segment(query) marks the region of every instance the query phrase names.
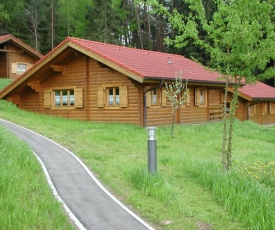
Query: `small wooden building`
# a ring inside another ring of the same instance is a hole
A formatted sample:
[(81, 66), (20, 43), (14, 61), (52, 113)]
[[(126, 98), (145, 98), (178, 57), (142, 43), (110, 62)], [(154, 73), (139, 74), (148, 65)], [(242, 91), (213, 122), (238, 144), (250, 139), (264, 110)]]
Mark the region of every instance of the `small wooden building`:
[(251, 85), (247, 84), (240, 89), (240, 93), (239, 106), (237, 112), (237, 117), (241, 120), (250, 120), (256, 123), (265, 125), (270, 124), (275, 124), (275, 88), (260, 82), (256, 82), (258, 83)]
[(42, 54), (32, 48), (15, 37), (9, 34), (9, 35), (0, 36), (0, 78), (5, 78), (16, 79), (21, 75), (43, 56)]
[[(222, 119), (222, 108), (225, 83), (219, 78), (221, 74), (209, 70), (201, 65), (182, 56), (164, 53), (130, 48), (75, 38), (68, 37), (53, 50), (45, 56), (24, 74), (0, 92), (0, 99), (5, 99), (12, 102), (22, 109), (51, 115), (55, 115), (83, 120), (103, 122), (129, 123), (144, 126), (157, 126), (171, 124), (172, 120), (172, 109), (164, 93), (165, 83), (174, 81), (176, 74), (181, 71), (183, 79), (188, 79), (188, 85), (189, 91), (186, 103), (176, 113), (176, 123), (198, 123)], [(241, 120), (246, 120), (246, 106), (252, 101), (245, 96), (239, 106), (238, 115)], [(272, 98), (275, 99), (275, 93)]]

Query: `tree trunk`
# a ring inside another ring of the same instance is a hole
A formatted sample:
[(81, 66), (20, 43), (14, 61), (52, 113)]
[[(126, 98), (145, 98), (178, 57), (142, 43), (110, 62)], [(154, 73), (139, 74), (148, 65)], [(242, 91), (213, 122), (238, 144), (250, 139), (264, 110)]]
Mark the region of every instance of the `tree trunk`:
[(226, 157), (227, 153), (226, 149), (227, 143), (227, 100), (228, 90), (228, 86), (229, 80), (227, 75), (226, 77), (226, 84), (224, 98), (223, 118), (223, 135), (222, 152), (222, 162), (224, 169), (227, 169)]
[(143, 49), (143, 45), (142, 32), (140, 23), (140, 19), (139, 15), (140, 11), (140, 6), (138, 5), (136, 5), (135, 8), (136, 15), (138, 27), (138, 33), (140, 45), (140, 48)]
[(53, 0), (51, 2), (51, 49), (55, 48), (54, 47), (54, 9)]
[(171, 134), (171, 138), (173, 138), (174, 128), (175, 112), (173, 112), (173, 116), (172, 125)]
[(232, 107), (230, 111), (230, 122), (228, 140), (228, 148), (226, 157), (227, 165), (226, 169), (228, 170), (231, 168), (232, 164), (232, 148), (233, 132), (233, 128), (235, 117), (237, 107), (238, 103), (238, 97), (239, 93), (238, 89), (239, 89), (240, 80), (239, 78), (236, 82), (236, 78), (235, 76), (235, 81), (233, 97), (231, 103), (231, 107)]

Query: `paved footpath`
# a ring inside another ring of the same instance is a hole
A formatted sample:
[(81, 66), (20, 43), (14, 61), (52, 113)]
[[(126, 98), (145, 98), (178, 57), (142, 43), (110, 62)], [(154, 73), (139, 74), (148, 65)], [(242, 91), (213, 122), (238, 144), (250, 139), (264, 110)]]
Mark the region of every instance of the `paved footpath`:
[(80, 160), (74, 155), (63, 147), (52, 141), (32, 131), (11, 123), (4, 120), (0, 119), (0, 124), (6, 127), (21, 139), (27, 142), (36, 155), (40, 158), (47, 171), (51, 181), (57, 193), (57, 197), (63, 202), (63, 205), (71, 218), (80, 229), (105, 230), (135, 230), (154, 229), (146, 223), (128, 209), (107, 191)]

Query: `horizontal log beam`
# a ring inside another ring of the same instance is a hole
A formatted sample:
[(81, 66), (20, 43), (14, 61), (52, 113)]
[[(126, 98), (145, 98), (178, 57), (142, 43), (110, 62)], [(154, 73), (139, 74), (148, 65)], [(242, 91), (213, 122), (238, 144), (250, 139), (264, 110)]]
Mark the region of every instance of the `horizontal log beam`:
[(13, 53), (20, 53), (20, 54), (24, 53), (24, 50), (18, 51), (8, 50), (4, 49), (0, 49), (0, 52)]
[(65, 70), (64, 66), (62, 65), (51, 65), (50, 67), (54, 70), (52, 71), (59, 72), (63, 73)]

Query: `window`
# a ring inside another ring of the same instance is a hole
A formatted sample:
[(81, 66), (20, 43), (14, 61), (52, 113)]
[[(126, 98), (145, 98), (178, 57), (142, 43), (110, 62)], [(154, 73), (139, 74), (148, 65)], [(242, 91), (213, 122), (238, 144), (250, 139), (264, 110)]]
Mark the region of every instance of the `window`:
[(226, 102), (226, 113), (229, 114), (230, 113), (231, 103), (232, 102)]
[(15, 62), (16, 63), (11, 63), (11, 73), (15, 74), (20, 75), (27, 71), (27, 70), (31, 65), (27, 63), (23, 63)]
[(110, 108), (117, 108), (128, 107), (128, 95), (127, 86), (123, 86), (122, 84), (121, 86), (110, 84), (112, 85), (107, 85), (99, 86), (98, 89), (98, 107), (101, 108), (107, 107)]
[(16, 73), (19, 74), (23, 74), (27, 69), (27, 64), (19, 63), (17, 63), (17, 69)]
[(161, 106), (165, 107), (166, 105), (167, 100), (165, 92), (165, 88), (156, 88), (151, 90), (146, 93), (146, 104), (147, 108), (149, 106)]
[(58, 107), (67, 106), (74, 106), (74, 90), (70, 89), (71, 90), (55, 90), (54, 93), (54, 106)]
[(47, 109), (56, 108), (54, 109), (63, 108), (83, 108), (83, 89), (81, 88), (72, 88), (70, 89), (62, 89), (44, 90), (44, 108)]
[(159, 101), (158, 103), (159, 100), (158, 99), (158, 90), (156, 89), (151, 90), (153, 91), (149, 91), (150, 93), (150, 105), (158, 105)]
[(195, 106), (206, 106), (207, 104), (207, 89), (201, 88), (196, 88), (195, 91)]
[(119, 87), (115, 87), (117, 88), (107, 88), (108, 96), (107, 94), (108, 102), (108, 106), (120, 106), (120, 98)]

